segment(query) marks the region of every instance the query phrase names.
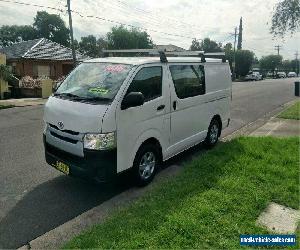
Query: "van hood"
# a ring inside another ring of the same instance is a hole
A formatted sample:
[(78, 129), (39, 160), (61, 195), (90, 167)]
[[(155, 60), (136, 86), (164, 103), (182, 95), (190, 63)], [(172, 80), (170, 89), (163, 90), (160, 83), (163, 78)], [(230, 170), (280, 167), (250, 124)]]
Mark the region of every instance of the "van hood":
[[(45, 105), (44, 114), (44, 122), (51, 124), (58, 127), (63, 130), (70, 130), (75, 132), (86, 133), (100, 133), (102, 129), (102, 124), (103, 118), (109, 106), (110, 105), (94, 105), (86, 103), (78, 102), (58, 98), (51, 96)], [(64, 124), (62, 129), (60, 126), (58, 126)]]

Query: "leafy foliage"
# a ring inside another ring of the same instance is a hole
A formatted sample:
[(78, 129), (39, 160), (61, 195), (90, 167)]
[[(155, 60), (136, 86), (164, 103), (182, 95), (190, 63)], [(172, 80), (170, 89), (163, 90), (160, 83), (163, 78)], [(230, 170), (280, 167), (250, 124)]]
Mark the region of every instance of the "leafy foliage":
[(70, 44), (70, 32), (68, 28), (66, 26), (64, 22), (59, 15), (54, 14), (50, 14), (45, 11), (38, 11), (36, 16), (34, 20), (33, 26), (37, 33), (37, 36), (46, 38), (63, 45), (65, 46), (69, 46)]
[(253, 52), (248, 50), (237, 50), (236, 53), (236, 65), (235, 70), (237, 75), (240, 76), (245, 76), (249, 71), (252, 65), (255, 56)]
[(109, 49), (144, 49), (153, 48), (153, 43), (149, 35), (145, 31), (141, 31), (135, 28), (130, 29), (130, 30), (123, 26), (116, 26), (118, 27), (113, 27), (111, 31), (107, 34), (108, 46)]
[(103, 49), (107, 48), (108, 44), (106, 40), (102, 38), (97, 39), (95, 36), (91, 35), (85, 37), (81, 37), (81, 40), (78, 45), (79, 51), (84, 54), (90, 57), (100, 57), (102, 49)]
[(22, 41), (31, 40), (37, 38), (38, 36), (35, 29), (32, 26), (28, 25), (20, 25), (22, 26), (14, 25), (10, 26), (6, 25), (0, 27), (0, 46), (8, 46), (12, 44), (13, 43)]
[(276, 68), (280, 66), (282, 63), (282, 56), (278, 55), (269, 55), (267, 56), (263, 56), (259, 61), (261, 69), (268, 70), (274, 72)]
[(200, 42), (199, 40), (195, 39), (192, 41), (192, 45), (191, 45), (190, 49), (194, 51), (197, 50), (203, 51), (207, 53), (210, 52), (221, 52), (222, 50), (222, 44), (214, 41), (209, 38), (206, 38)]
[(300, 4), (299, 0), (283, 0), (283, 1), (277, 4), (272, 18), (271, 33), (275, 36), (283, 36), (287, 33), (289, 32), (292, 34), (296, 32), (299, 29), (300, 25)]
[(0, 46), (8, 46), (16, 42), (31, 40), (37, 38), (47, 38), (53, 41), (61, 44), (65, 46), (69, 46), (70, 42), (69, 31), (64, 22), (59, 15), (51, 14), (44, 11), (38, 11), (34, 20), (33, 25), (4, 25), (0, 27)]
[(0, 79), (2, 79), (6, 81), (9, 79), (11, 74), (7, 65), (0, 64)]

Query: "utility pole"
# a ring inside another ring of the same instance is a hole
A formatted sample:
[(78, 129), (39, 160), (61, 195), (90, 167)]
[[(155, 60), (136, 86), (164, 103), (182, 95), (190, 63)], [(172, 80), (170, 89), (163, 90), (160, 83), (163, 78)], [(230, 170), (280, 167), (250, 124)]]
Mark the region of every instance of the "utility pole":
[(76, 54), (74, 44), (73, 30), (72, 19), (71, 6), (69, 5), (71, 5), (70, 1), (72, 0), (67, 0), (67, 4), (69, 17), (69, 25), (70, 29), (71, 45), (72, 51), (73, 63), (74, 67), (76, 64)]
[(237, 27), (235, 27), (235, 31), (234, 36), (235, 37), (234, 44), (234, 51), (233, 66), (233, 78), (235, 81), (236, 77), (236, 69), (235, 71), (236, 67), (236, 51), (237, 35), (238, 35), (237, 32)]
[(299, 54), (297, 50), (295, 54), (296, 64), (296, 68), (297, 66), (296, 70), (297, 76), (299, 75), (300, 67), (298, 58)]
[(280, 49), (283, 47), (279, 45), (277, 45), (276, 47), (275, 45), (275, 50), (277, 50), (278, 57), (280, 54)]

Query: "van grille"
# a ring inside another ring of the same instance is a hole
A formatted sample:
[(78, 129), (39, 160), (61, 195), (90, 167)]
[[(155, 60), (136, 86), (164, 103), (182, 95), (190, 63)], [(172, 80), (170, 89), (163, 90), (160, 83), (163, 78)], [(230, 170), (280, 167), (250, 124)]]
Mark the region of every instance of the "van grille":
[(73, 135), (79, 135), (79, 132), (77, 132), (69, 130), (59, 130), (60, 129), (56, 126), (52, 124), (49, 124), (50, 127), (56, 130), (58, 130), (62, 132)]
[(66, 137), (59, 135), (54, 132), (50, 131), (50, 134), (55, 137), (62, 140), (69, 142), (73, 144), (75, 144), (79, 141), (77, 140), (76, 140)]

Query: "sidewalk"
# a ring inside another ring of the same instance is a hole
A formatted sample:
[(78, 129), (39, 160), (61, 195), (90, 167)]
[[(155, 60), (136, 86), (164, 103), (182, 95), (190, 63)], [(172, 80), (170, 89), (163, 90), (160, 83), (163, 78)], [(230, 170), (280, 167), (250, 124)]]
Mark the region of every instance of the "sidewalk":
[(16, 107), (34, 106), (38, 105), (42, 105), (46, 103), (47, 99), (37, 98), (23, 98), (21, 99), (14, 99), (0, 100), (0, 105), (4, 105), (2, 106), (8, 105), (12, 105)]
[(249, 135), (254, 136), (270, 136), (281, 137), (296, 136), (300, 136), (300, 120), (283, 119), (277, 118), (271, 118), (265, 125), (259, 128)]

